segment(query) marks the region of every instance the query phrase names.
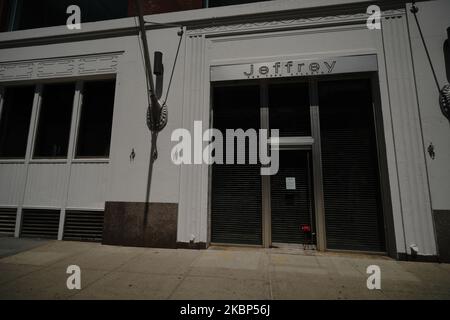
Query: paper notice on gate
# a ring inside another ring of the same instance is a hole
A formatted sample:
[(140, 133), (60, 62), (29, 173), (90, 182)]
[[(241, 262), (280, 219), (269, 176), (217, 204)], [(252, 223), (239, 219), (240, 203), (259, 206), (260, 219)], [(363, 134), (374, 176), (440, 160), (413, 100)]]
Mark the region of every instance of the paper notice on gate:
[(296, 190), (296, 181), (295, 177), (286, 177), (286, 190)]

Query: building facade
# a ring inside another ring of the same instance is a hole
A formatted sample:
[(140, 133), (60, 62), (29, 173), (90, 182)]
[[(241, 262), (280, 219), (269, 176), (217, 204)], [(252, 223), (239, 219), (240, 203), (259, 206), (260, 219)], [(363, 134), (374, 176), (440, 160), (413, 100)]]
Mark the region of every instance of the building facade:
[[(150, 132), (146, 124), (147, 100), (146, 75), (137, 19), (130, 14), (134, 9), (129, 2), (107, 16), (88, 16), (80, 29), (70, 30), (59, 21), (7, 22), (0, 36), (0, 232), (18, 237), (47, 237), (62, 240), (96, 240), (108, 244), (157, 247), (206, 248), (212, 244), (268, 246), (310, 245), (320, 250), (347, 250), (386, 254), (397, 259), (449, 261), (450, 191), (450, 126), (439, 105), (439, 94), (410, 4), (400, 1), (334, 0), (296, 1), (285, 0), (215, 7), (202, 8), (203, 3), (194, 1), (157, 7), (158, 1), (146, 1), (147, 36), (152, 61), (155, 50), (161, 52), (165, 72), (155, 78), (162, 99), (167, 95), (168, 125), (157, 135)], [(279, 139), (269, 140), (266, 147), (279, 153), (279, 169), (275, 175), (260, 175), (261, 164), (207, 164), (192, 153), (192, 164), (173, 162), (173, 131), (182, 128), (192, 133), (192, 144), (202, 149), (208, 144), (202, 133), (208, 129), (279, 129)], [(448, 83), (448, 53), (443, 48), (448, 36), (450, 4), (444, 0), (418, 2), (418, 18), (440, 86)], [(368, 7), (374, 3), (381, 8), (380, 29), (368, 27)], [(28, 21), (25, 12), (18, 21)]]

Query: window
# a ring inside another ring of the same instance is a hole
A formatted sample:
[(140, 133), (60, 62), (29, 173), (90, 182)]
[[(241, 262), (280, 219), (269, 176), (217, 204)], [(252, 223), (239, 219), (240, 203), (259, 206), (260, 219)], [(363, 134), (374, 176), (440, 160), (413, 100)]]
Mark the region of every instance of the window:
[(107, 81), (85, 82), (83, 92), (83, 98), (78, 133), (76, 152), (76, 158), (95, 157), (100, 157), (105, 158), (109, 156), (110, 142), (114, 102), (115, 84), (114, 80)]
[(71, 123), (75, 85), (72, 83), (66, 83), (64, 84), (48, 84), (43, 87), (42, 103), (40, 109), (35, 143), (34, 154), (34, 158), (63, 158), (67, 157)]
[(26, 151), (32, 109), (35, 89), (35, 86), (22, 86), (20, 87), (9, 87), (5, 88), (4, 101), (0, 116), (0, 158), (24, 158)]
[[(0, 0), (0, 31), (21, 30), (66, 25), (68, 17), (72, 14), (67, 14), (67, 8), (71, 5), (78, 5), (81, 10), (81, 23), (124, 18), (136, 15), (135, 0)], [(269, 1), (270, 0), (140, 0), (142, 4), (143, 12), (146, 15), (189, 10), (211, 7), (217, 7), (258, 2)]]
[(128, 0), (94, 0), (38, 0), (11, 0), (11, 10), (15, 12), (14, 19), (13, 30), (20, 30), (54, 26), (65, 25), (69, 16), (66, 11), (70, 5), (78, 5), (81, 10), (81, 22), (89, 22), (122, 18), (127, 17), (128, 5)]
[(206, 0), (206, 6), (209, 7), (216, 7), (223, 6), (234, 5), (250, 3), (259, 2), (268, 1), (270, 0)]

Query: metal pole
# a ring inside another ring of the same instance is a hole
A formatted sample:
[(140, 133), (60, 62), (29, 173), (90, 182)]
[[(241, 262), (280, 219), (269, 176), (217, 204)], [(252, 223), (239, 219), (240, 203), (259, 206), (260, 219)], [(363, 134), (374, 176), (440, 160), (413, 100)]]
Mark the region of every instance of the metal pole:
[(139, 25), (141, 38), (143, 45), (144, 54), (144, 58), (146, 70), (149, 87), (150, 95), (154, 95), (155, 90), (154, 88), (154, 84), (151, 64), (150, 60), (149, 49), (146, 34), (145, 26), (145, 22), (143, 17), (143, 13), (142, 6), (140, 2), (140, 0), (135, 0), (135, 3), (137, 11), (139, 21)]

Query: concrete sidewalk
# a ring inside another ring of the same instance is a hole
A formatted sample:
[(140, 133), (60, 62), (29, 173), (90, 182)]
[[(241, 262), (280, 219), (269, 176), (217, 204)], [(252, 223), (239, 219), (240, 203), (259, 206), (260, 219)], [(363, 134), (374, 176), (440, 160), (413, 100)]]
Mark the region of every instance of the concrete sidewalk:
[[(384, 257), (374, 256), (303, 252), (297, 250), (238, 248), (213, 248), (206, 250), (174, 250), (105, 246), (99, 244), (57, 241), (51, 241), (32, 249), (0, 259), (0, 299), (450, 299), (450, 264), (440, 264), (394, 261)], [(368, 290), (366, 286), (366, 268), (370, 265), (378, 265), (381, 269), (381, 290)], [(68, 290), (66, 286), (67, 275), (66, 270), (69, 265), (78, 265), (81, 269), (81, 290)]]

